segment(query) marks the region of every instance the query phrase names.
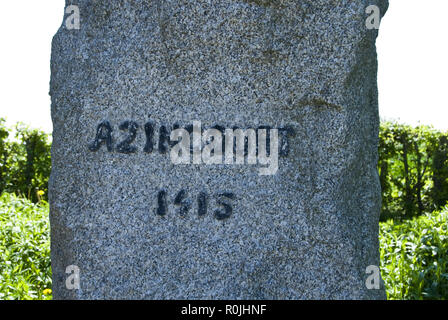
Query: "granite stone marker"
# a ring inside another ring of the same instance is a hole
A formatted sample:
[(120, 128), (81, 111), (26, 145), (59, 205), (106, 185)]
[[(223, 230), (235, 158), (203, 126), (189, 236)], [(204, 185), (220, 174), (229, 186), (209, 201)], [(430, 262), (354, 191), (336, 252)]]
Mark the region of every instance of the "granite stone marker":
[(304, 0), (168, 0), (164, 1), (132, 0), (114, 1), (74, 0), (65, 4), (80, 11), (76, 16), (65, 15), (65, 19), (80, 19), (62, 25), (53, 40), (51, 71), (52, 115), (54, 126), (50, 188), (53, 288), (55, 299), (385, 299), (384, 287), (369, 286), (369, 272), (379, 265), (378, 224), (381, 199), (377, 165), (378, 117), (376, 39), (379, 30), (366, 27), (367, 7), (375, 5), (383, 15), (387, 8), (387, 0), (352, 1)]

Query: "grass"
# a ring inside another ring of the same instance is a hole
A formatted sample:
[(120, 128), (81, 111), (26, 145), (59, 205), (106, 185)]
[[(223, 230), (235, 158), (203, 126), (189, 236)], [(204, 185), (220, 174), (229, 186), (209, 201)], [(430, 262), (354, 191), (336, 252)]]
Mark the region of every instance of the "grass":
[[(391, 220), (380, 224), (380, 237), (381, 271), (386, 287), (388, 299), (448, 299), (448, 207), (442, 211), (424, 215), (404, 222), (395, 222)], [(0, 299), (51, 299), (51, 289), (50, 243), (48, 215), (48, 205), (44, 202), (36, 205), (10, 194), (3, 194), (0, 198)]]

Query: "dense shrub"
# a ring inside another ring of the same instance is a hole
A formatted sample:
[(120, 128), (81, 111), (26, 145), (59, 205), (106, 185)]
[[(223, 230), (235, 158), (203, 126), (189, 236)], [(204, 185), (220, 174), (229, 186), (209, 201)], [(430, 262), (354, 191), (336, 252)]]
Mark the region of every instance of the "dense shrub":
[(379, 161), (378, 165), (382, 192), (382, 221), (392, 218), (398, 219), (411, 218), (429, 212), (440, 209), (448, 203), (448, 133), (444, 133), (425, 126), (413, 127), (401, 124), (389, 122), (382, 122), (380, 129), (379, 152)]
[(44, 132), (35, 129), (31, 129), (23, 124), (17, 124), (14, 130), (6, 128), (4, 119), (0, 119), (0, 194), (4, 192), (14, 193), (27, 198), (36, 203), (42, 199), (47, 200), (48, 192), (48, 182), (50, 174), (51, 164), (51, 160), (50, 151), (51, 147), (50, 136)]
[(10, 175), (9, 170), (9, 166), (10, 148), (10, 144), (8, 140), (10, 134), (10, 130), (5, 126), (5, 120), (0, 117), (0, 195), (7, 189), (9, 177)]
[(19, 198), (11, 194), (4, 193), (0, 198), (0, 299), (51, 299), (50, 239), (49, 234), (48, 207), (47, 203), (33, 204), (28, 200)]
[(380, 238), (381, 270), (389, 299), (448, 299), (448, 206), (442, 211), (424, 215), (401, 223), (390, 220), (380, 224)]

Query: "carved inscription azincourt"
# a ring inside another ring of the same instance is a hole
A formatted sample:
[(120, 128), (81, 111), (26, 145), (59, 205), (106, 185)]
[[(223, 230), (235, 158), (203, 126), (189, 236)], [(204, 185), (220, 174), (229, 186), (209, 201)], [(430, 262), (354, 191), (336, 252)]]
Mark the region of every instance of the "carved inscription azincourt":
[[(114, 126), (110, 120), (103, 120), (97, 126), (87, 147), (90, 152), (104, 152), (126, 154), (130, 156), (139, 152), (150, 154), (154, 152), (166, 154), (180, 143), (179, 139), (171, 139), (171, 132), (181, 129), (181, 124), (176, 123), (172, 126), (164, 124), (157, 129), (154, 121), (148, 120), (144, 124), (134, 120), (125, 120)], [(197, 201), (197, 217), (205, 216), (209, 211), (209, 199), (213, 196), (219, 208), (213, 209), (213, 216), (218, 220), (225, 220), (233, 214), (232, 202), (235, 198), (235, 192), (227, 191), (213, 195), (202, 192), (196, 195), (190, 195), (187, 190), (182, 189), (174, 195), (170, 195), (166, 189), (160, 189), (155, 197), (156, 205), (155, 215), (166, 216), (170, 205), (177, 208), (179, 216), (184, 217), (193, 209), (193, 201)], [(241, 129), (237, 127), (232, 128), (233, 132), (241, 133), (239, 140), (238, 135), (227, 136), (225, 127), (221, 125), (215, 125), (210, 128), (216, 130), (221, 135), (220, 146), (222, 151), (231, 144), (232, 160), (235, 153), (235, 162), (241, 164), (238, 160), (238, 150), (242, 150), (242, 156), (247, 158), (252, 152), (256, 157), (259, 153), (261, 140), (254, 134), (251, 140), (251, 130), (255, 133), (256, 129)], [(273, 129), (267, 126), (258, 126), (257, 130), (266, 132), (265, 151), (268, 156), (278, 153), (279, 157), (285, 158), (289, 155), (290, 147), (290, 137), (294, 136), (294, 129), (290, 126)], [(277, 150), (273, 150), (271, 133), (274, 129), (278, 134), (278, 145)], [(188, 142), (188, 155), (194, 157), (195, 144), (193, 140)], [(194, 134), (194, 125), (190, 124), (182, 127), (188, 134)], [(144, 145), (138, 146), (135, 141), (140, 133), (144, 135)], [(202, 152), (208, 142), (200, 140), (199, 152)], [(215, 153), (224, 159), (224, 153), (217, 150), (212, 149), (211, 154)], [(120, 138), (115, 138), (114, 132), (117, 128), (120, 133)], [(200, 128), (201, 134), (205, 131), (205, 128)], [(217, 138), (212, 136), (211, 142)], [(230, 162), (222, 161), (227, 164)]]

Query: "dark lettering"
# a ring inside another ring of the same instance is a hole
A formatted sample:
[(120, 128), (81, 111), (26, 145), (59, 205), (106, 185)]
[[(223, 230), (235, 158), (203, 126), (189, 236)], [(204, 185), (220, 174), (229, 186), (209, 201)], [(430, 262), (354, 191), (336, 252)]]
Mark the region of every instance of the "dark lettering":
[(130, 133), (129, 134), (123, 141), (118, 144), (116, 148), (117, 152), (123, 153), (126, 154), (134, 153), (138, 150), (135, 146), (131, 146), (131, 145), (134, 141), (136, 137), (138, 128), (139, 127), (137, 123), (133, 121), (124, 121), (124, 122), (120, 124), (119, 129), (123, 131), (126, 130)]
[(206, 215), (207, 211), (207, 195), (205, 192), (201, 192), (198, 196), (198, 214), (199, 216), (203, 216)]
[(156, 212), (157, 215), (161, 216), (165, 216), (167, 213), (167, 207), (166, 194), (167, 194), (165, 190), (161, 190), (158, 194), (158, 206)]
[(217, 220), (224, 220), (228, 218), (232, 215), (233, 211), (233, 209), (231, 205), (225, 200), (233, 200), (235, 197), (233, 193), (224, 193), (219, 195), (219, 198), (217, 202), (219, 205), (223, 207), (224, 211), (222, 210), (215, 210), (214, 214)]
[(154, 126), (151, 122), (147, 122), (144, 126), (145, 133), (146, 137), (146, 143), (144, 148), (144, 152), (147, 153), (152, 153), (154, 148)]
[(180, 206), (179, 212), (181, 216), (185, 216), (188, 212), (191, 207), (191, 203), (186, 198), (186, 194), (187, 194), (185, 190), (181, 190), (177, 195), (175, 199), (174, 203), (176, 206)]
[(113, 152), (112, 127), (108, 121), (104, 121), (98, 125), (96, 133), (95, 141), (89, 145), (89, 150), (94, 152), (99, 150), (101, 148), (102, 144), (106, 144), (108, 152)]

